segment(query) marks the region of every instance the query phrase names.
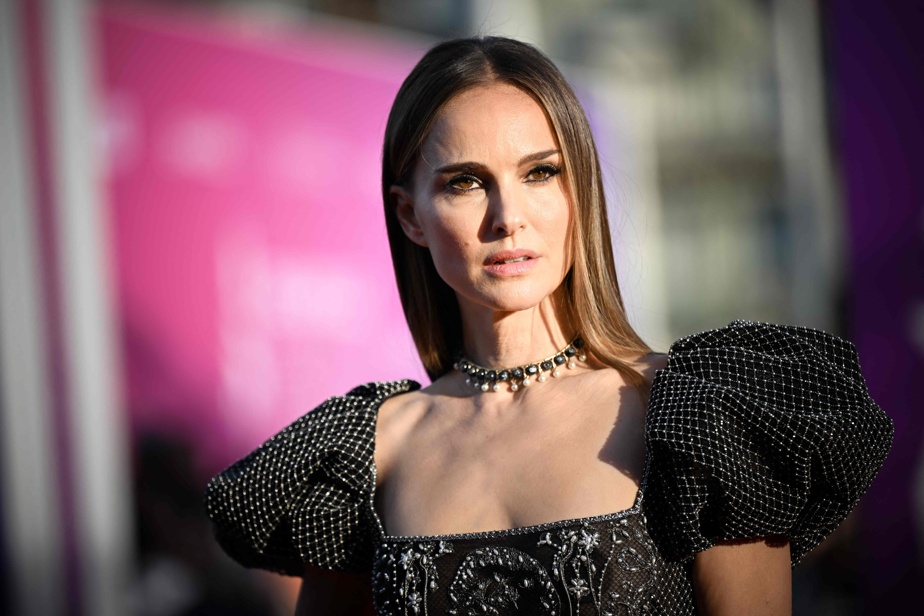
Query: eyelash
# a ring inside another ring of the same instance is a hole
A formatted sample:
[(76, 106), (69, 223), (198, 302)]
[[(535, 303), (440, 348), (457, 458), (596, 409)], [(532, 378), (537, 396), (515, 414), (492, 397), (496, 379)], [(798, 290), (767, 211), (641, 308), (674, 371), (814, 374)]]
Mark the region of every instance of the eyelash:
[(549, 181), (561, 172), (561, 168), (551, 164), (542, 164), (531, 170), (528, 176), (538, 172), (546, 172), (548, 176), (540, 180), (530, 180), (533, 182), (543, 183)]
[[(469, 181), (475, 184), (479, 184), (480, 180), (476, 177), (470, 174), (464, 174), (453, 177), (446, 183), (445, 188), (449, 191), (456, 194), (466, 194), (476, 189), (476, 185), (471, 188), (461, 188), (455, 185), (461, 181)], [(546, 183), (556, 176), (561, 173), (561, 167), (547, 163), (536, 166), (527, 173), (527, 178), (532, 175), (538, 173), (543, 173), (548, 174), (543, 179), (526, 180), (531, 183)]]

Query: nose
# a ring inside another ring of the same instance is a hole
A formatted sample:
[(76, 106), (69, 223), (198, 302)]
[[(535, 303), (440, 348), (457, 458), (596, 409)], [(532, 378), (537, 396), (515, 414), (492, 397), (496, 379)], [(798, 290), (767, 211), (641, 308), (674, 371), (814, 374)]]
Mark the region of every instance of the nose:
[(495, 235), (510, 236), (525, 228), (526, 224), (525, 212), (526, 208), (525, 196), (519, 187), (511, 187), (497, 186), (490, 197), (489, 205), (491, 220), (491, 228)]

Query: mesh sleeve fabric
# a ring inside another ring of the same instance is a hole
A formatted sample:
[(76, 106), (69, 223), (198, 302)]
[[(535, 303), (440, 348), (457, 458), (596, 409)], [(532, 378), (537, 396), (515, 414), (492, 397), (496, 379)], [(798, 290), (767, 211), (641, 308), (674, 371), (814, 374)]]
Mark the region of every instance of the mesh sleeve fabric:
[(374, 447), (377, 410), (385, 398), (420, 387), (416, 382), (406, 380), (388, 383), (373, 383), (357, 387), (344, 396), (331, 398), (299, 419), (211, 480), (206, 491), (206, 504), (217, 541), (229, 555), (243, 565), (296, 576), (302, 575), (306, 564), (345, 572), (364, 572), (371, 568), (377, 538), (371, 500), (374, 483)]
[(806, 328), (736, 321), (726, 327), (680, 339), (670, 347), (667, 367), (657, 373), (650, 397), (646, 434), (651, 466), (645, 498), (649, 505), (651, 534), (669, 560), (685, 560), (720, 541), (779, 535), (789, 536), (793, 567), (839, 525), (867, 490), (889, 451), (894, 430), (891, 421), (869, 396), (853, 345), (830, 334)]

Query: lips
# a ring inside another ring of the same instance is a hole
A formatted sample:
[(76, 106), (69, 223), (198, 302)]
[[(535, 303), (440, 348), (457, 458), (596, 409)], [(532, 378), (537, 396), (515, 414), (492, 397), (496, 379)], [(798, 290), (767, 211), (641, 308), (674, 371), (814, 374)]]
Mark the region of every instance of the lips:
[(515, 249), (513, 250), (505, 250), (499, 251), (491, 255), (485, 260), (484, 265), (488, 266), (502, 264), (519, 263), (538, 258), (538, 255), (532, 251), (525, 249)]
[(532, 269), (538, 262), (539, 256), (532, 251), (524, 249), (516, 249), (514, 250), (505, 250), (499, 251), (489, 256), (484, 263), (485, 269), (491, 274), (498, 276), (513, 276), (523, 274)]

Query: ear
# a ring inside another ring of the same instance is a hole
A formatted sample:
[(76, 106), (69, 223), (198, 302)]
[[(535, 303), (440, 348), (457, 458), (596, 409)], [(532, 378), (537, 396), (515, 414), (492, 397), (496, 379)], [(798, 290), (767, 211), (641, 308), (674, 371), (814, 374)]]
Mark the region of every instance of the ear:
[(422, 229), (417, 218), (412, 195), (408, 190), (401, 186), (393, 185), (389, 191), (398, 220), (406, 236), (413, 242), (418, 245), (426, 248), (428, 246)]

